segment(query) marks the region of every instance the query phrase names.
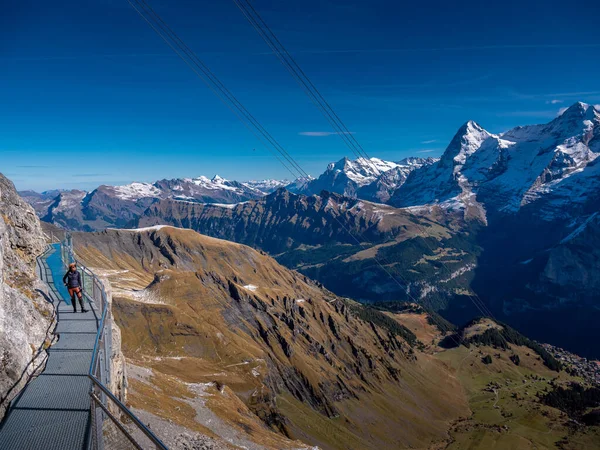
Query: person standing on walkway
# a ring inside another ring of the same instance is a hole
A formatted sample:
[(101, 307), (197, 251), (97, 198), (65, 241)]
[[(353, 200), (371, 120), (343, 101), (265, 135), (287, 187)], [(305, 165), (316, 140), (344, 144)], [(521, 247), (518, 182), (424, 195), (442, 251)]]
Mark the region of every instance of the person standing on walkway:
[(63, 278), (63, 282), (68, 289), (69, 294), (71, 298), (72, 305), (75, 313), (77, 312), (76, 307), (76, 301), (75, 297), (77, 294), (81, 308), (81, 312), (85, 313), (88, 311), (84, 308), (84, 304), (83, 297), (81, 287), (81, 276), (77, 268), (76, 263), (72, 263), (69, 265), (69, 269), (66, 273)]

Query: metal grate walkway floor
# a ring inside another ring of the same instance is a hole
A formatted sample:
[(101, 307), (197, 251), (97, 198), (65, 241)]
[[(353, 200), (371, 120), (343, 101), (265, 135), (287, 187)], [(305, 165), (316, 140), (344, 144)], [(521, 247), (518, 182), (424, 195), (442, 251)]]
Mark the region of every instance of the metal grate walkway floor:
[(40, 262), (38, 269), (42, 278), (50, 286), (50, 297), (56, 306), (58, 323), (55, 332), (60, 338), (48, 351), (49, 356), (44, 372), (28, 384), (12, 402), (5, 418), (0, 427), (0, 450), (28, 450), (33, 449), (56, 450), (80, 450), (87, 449), (89, 439), (90, 421), (90, 397), (91, 381), (87, 378), (97, 331), (97, 312), (86, 302), (87, 313), (74, 313), (68, 297), (62, 288), (55, 285), (54, 280), (63, 271), (59, 252), (55, 249)]

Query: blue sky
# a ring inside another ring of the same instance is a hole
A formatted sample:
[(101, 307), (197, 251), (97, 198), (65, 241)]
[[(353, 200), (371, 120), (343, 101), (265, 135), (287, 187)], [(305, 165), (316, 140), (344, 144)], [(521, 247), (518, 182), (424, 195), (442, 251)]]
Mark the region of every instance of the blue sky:
[[(395, 160), (408, 156), (439, 156), (459, 126), (471, 118), (494, 133), (514, 126), (551, 121), (560, 109), (577, 101), (600, 104), (600, 46), (599, 5), (597, 1), (561, 2), (544, 1), (462, 2), (329, 1), (289, 1), (255, 0), (254, 5), (370, 155)], [(289, 174), (171, 50), (161, 41), (124, 0), (91, 0), (44, 2), (23, 0), (4, 4), (0, 24), (0, 170), (21, 189), (92, 188), (102, 183), (115, 184), (168, 178), (218, 174), (230, 179), (289, 178)], [(148, 0), (156, 10), (310, 174), (319, 175), (327, 163), (351, 154), (338, 136), (328, 135), (329, 125), (230, 0)]]

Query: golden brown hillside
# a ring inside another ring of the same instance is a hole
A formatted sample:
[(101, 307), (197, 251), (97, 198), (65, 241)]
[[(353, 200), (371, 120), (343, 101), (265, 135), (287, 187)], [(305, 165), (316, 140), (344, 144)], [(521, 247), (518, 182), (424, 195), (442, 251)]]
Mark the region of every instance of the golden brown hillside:
[(328, 449), (425, 448), (432, 442), (446, 439), (450, 423), (470, 414), (464, 391), (449, 364), (417, 350), (414, 336), (390, 317), (337, 297), (305, 277), (276, 263), (273, 259), (246, 246), (206, 237), (189, 230), (166, 227), (134, 231), (118, 230), (73, 235), (77, 253), (94, 269), (110, 278), (115, 298), (113, 310), (123, 335), (123, 348), (129, 363), (129, 402), (146, 419), (167, 422), (248, 448), (297, 448), (302, 445), (294, 440)]

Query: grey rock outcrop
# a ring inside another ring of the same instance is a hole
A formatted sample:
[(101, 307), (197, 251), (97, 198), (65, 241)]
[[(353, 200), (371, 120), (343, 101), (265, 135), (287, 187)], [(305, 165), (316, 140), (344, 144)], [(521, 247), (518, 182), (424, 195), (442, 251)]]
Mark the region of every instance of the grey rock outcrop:
[[(111, 339), (110, 368), (111, 366), (109, 389), (121, 402), (126, 403), (127, 388), (126, 361), (121, 349), (121, 331), (118, 325), (111, 319)], [(106, 296), (109, 306), (109, 317), (112, 317), (112, 289), (109, 280), (101, 276), (100, 279), (105, 289)], [(112, 403), (109, 404), (113, 407)]]
[(43, 369), (47, 356), (45, 349), (52, 343), (55, 320), (54, 306), (48, 301), (45, 286), (35, 275), (35, 258), (45, 250), (45, 239), (38, 220), (32, 207), (20, 198), (11, 182), (0, 173), (0, 418), (3, 416), (10, 402), (33, 376)]

